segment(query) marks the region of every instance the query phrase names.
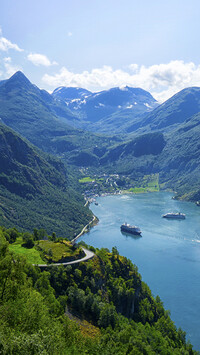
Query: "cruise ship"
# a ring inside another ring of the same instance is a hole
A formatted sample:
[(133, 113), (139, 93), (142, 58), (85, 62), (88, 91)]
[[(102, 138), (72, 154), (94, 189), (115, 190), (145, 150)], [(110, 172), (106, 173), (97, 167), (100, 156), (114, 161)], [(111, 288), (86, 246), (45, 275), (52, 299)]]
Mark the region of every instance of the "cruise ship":
[(122, 232), (124, 232), (136, 235), (141, 235), (141, 231), (139, 227), (135, 226), (125, 223), (120, 226), (122, 227), (120, 227)]
[(161, 216), (164, 218), (173, 219), (185, 219), (186, 217), (186, 215), (182, 213), (178, 212), (179, 213), (167, 213)]

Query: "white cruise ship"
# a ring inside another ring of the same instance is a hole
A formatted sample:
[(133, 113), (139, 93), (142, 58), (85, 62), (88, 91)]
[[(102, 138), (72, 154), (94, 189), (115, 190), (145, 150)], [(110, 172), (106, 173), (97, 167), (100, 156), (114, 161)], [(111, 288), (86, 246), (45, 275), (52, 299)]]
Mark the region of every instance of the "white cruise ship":
[(174, 213), (170, 212), (172, 213), (167, 213), (161, 216), (164, 218), (173, 219), (185, 219), (186, 217), (186, 215), (182, 213), (179, 212), (175, 213)]

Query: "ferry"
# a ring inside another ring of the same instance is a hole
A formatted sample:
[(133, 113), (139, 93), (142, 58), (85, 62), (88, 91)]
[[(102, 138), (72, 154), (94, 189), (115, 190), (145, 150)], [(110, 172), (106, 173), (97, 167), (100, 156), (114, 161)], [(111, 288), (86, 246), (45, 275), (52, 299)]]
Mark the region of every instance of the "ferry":
[(122, 224), (120, 228), (122, 232), (125, 232), (136, 235), (141, 235), (142, 232), (141, 231), (139, 227), (125, 223), (123, 224)]
[(186, 217), (186, 215), (182, 213), (178, 212), (179, 213), (167, 213), (161, 216), (164, 218), (173, 219), (185, 219)]

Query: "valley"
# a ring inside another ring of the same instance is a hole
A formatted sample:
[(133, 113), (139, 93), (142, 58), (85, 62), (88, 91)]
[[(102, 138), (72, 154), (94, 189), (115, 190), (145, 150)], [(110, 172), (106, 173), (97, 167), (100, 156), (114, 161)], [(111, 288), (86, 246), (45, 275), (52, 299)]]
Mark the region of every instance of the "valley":
[[(160, 106), (148, 92), (138, 88), (115, 88), (98, 93), (92, 93), (83, 89), (59, 88), (50, 94), (32, 84), (22, 72), (17, 72), (9, 80), (0, 81), (0, 222), (0, 267), (3, 271), (0, 277), (1, 311), (5, 314), (16, 301), (19, 311), (13, 313), (6, 324), (2, 321), (3, 342), (0, 347), (14, 349), (20, 354), (19, 347), (45, 350), (45, 343), (38, 330), (47, 334), (51, 323), (51, 337), (45, 342), (53, 354), (60, 348), (64, 355), (66, 346), (71, 351), (92, 353), (109, 353), (112, 346), (115, 352), (124, 351), (160, 353), (197, 354), (186, 340), (186, 334), (174, 325), (158, 296), (153, 297), (147, 285), (143, 282), (136, 266), (128, 259), (119, 255), (117, 248), (113, 246), (111, 216), (116, 210), (117, 203), (105, 214), (108, 220), (100, 234), (101, 243), (110, 231), (102, 249), (86, 246), (82, 240), (79, 245), (73, 243), (74, 238), (82, 232), (89, 232), (85, 240), (90, 241), (91, 227), (95, 222), (94, 215), (101, 216), (102, 208), (99, 196), (109, 195), (108, 199), (121, 198), (126, 204), (122, 209), (123, 219), (127, 219), (127, 201), (131, 198), (142, 199), (146, 196), (158, 196), (160, 190), (176, 191), (176, 198), (195, 202), (200, 200), (199, 142), (200, 128), (199, 88), (192, 88), (178, 94)], [(83, 330), (76, 330), (66, 314), (75, 319), (83, 319), (93, 327), (95, 341)], [(153, 218), (146, 214), (145, 225), (138, 219), (145, 234), (149, 235), (149, 227), (158, 243), (158, 233), (152, 224)], [(145, 209), (153, 211), (153, 205), (145, 202), (144, 208), (138, 203), (134, 205), (135, 211), (133, 215), (141, 218)], [(31, 302), (32, 311), (30, 319), (31, 329), (22, 322), (17, 326), (20, 318), (31, 308), (27, 302)], [(92, 259), (80, 264), (78, 260), (83, 258), (85, 248), (91, 250)], [(57, 335), (56, 350), (50, 343), (54, 337), (52, 333), (52, 323)], [(147, 247), (146, 261), (151, 255), (148, 249), (149, 241), (144, 237)], [(86, 336), (80, 348), (76, 340)], [(12, 335), (18, 336), (20, 345), (13, 340)], [(28, 341), (26, 345), (21, 337), (25, 334)], [(34, 264), (45, 267), (42, 272)], [(33, 335), (37, 337), (36, 343), (31, 342)], [(56, 264), (47, 271), (46, 265)], [(145, 247), (140, 257), (144, 259)], [(139, 338), (134, 345), (130, 341)], [(107, 340), (108, 329), (111, 342)], [(117, 225), (122, 222), (118, 216)], [(196, 346), (198, 340), (192, 338)], [(156, 210), (160, 202), (156, 202)], [(142, 331), (143, 340), (139, 335)]]
[[(176, 197), (194, 201), (200, 200), (199, 142), (200, 132), (200, 88), (184, 89), (160, 106), (147, 91), (137, 88), (116, 88), (98, 93), (92, 93), (82, 89), (61, 87), (55, 90), (52, 95), (38, 88), (29, 81), (22, 72), (17, 72), (11, 78), (0, 82), (1, 149), (0, 154), (1, 163), (0, 186), (1, 196), (0, 213), (1, 223), (5, 223), (8, 227), (28, 228), (32, 230), (34, 226), (47, 228), (48, 233), (56, 232), (60, 235), (65, 231), (70, 239), (92, 218), (89, 209), (84, 209), (83, 195), (90, 195), (123, 191), (141, 192), (161, 189), (170, 189), (177, 192)], [(145, 176), (155, 177), (159, 175), (159, 186), (158, 179), (149, 186), (145, 181)], [(125, 122), (123, 118), (124, 110), (130, 110), (126, 121), (127, 129), (123, 129)], [(102, 134), (99, 124), (102, 120), (107, 134)], [(110, 129), (106, 129), (108, 113), (112, 115), (110, 122)], [(73, 216), (73, 210), (77, 211), (75, 219)], [(134, 109), (140, 106), (140, 112)], [(116, 135), (115, 125), (119, 129)], [(88, 130), (82, 130), (82, 125)], [(93, 181), (86, 181), (88, 177)], [(64, 222), (68, 219), (68, 225)], [(64, 211), (68, 211), (66, 216)]]

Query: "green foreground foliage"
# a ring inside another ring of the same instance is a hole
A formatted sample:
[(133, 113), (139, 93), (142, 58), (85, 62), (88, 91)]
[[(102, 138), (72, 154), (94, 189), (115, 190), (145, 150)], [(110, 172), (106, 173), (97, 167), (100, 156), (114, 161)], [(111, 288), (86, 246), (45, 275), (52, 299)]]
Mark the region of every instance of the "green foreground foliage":
[[(9, 250), (9, 245), (5, 238), (5, 232), (1, 228), (0, 233), (0, 354), (50, 354), (54, 355), (81, 354), (175, 354), (196, 354), (191, 345), (186, 343), (185, 334), (181, 329), (177, 330), (168, 313), (164, 309), (159, 297), (153, 298), (150, 290), (146, 284), (142, 282), (136, 266), (132, 264), (130, 260), (119, 255), (117, 249), (113, 248), (111, 254), (107, 249), (96, 250), (96, 256), (87, 263), (82, 263), (78, 266), (56, 267), (52, 268), (48, 271), (42, 271), (28, 263), (24, 257), (14, 256)], [(87, 320), (100, 330), (95, 332), (91, 330), (91, 334), (85, 333), (75, 322), (70, 320), (66, 314), (74, 313), (79, 318)]]
[(82, 258), (85, 254), (82, 249), (82, 248), (77, 245), (73, 245), (66, 239), (61, 238), (57, 238), (55, 232), (50, 236), (47, 235), (46, 231), (42, 229), (40, 230), (34, 229), (32, 234), (28, 232), (21, 233), (15, 228), (6, 229), (5, 227), (0, 227), (0, 231), (5, 238), (9, 243), (9, 249), (14, 255), (20, 256), (24, 256), (29, 263), (37, 265), (37, 264), (58, 263), (67, 262), (78, 259)]

